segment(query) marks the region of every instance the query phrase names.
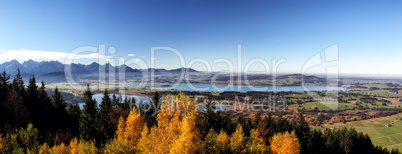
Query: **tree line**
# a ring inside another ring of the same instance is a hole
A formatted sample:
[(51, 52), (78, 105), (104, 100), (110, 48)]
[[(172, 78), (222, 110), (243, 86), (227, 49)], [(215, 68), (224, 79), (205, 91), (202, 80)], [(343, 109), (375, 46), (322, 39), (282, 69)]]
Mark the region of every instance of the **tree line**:
[(238, 119), (233, 119), (230, 112), (214, 111), (215, 104), (210, 95), (203, 111), (199, 110), (195, 100), (181, 93), (174, 95), (167, 95), (163, 97), (156, 91), (150, 103), (145, 104), (141, 102), (136, 103), (134, 99), (119, 99), (114, 94), (111, 98), (106, 88), (99, 109), (88, 84), (83, 94), (84, 105), (82, 110), (76, 105), (67, 106), (57, 87), (51, 97), (47, 95), (44, 81), (38, 87), (34, 76), (30, 77), (29, 83), (25, 84), (18, 72), (11, 82), (10, 77), (4, 71), (0, 76), (0, 153), (332, 153), (399, 153), (397, 149), (390, 150), (372, 144), (370, 137), (366, 134), (360, 133), (353, 129), (344, 128), (335, 130), (326, 129), (322, 131), (311, 130), (309, 126), (301, 112), (289, 121), (281, 116), (275, 118), (269, 113), (257, 113), (254, 118), (244, 118), (240, 115)]

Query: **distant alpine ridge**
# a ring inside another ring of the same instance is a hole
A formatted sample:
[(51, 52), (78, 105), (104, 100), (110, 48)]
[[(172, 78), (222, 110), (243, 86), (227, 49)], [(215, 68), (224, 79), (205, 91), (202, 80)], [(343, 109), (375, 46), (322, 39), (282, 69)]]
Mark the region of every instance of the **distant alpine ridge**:
[(113, 71), (117, 73), (121, 71), (123, 72), (129, 73), (142, 72), (146, 71), (150, 72), (152, 70), (156, 73), (179, 73), (183, 71), (188, 72), (197, 72), (196, 70), (189, 68), (181, 68), (169, 70), (164, 69), (134, 69), (124, 64), (119, 66), (113, 66), (107, 62), (105, 65), (101, 65), (98, 63), (94, 62), (90, 64), (84, 65), (86, 64), (74, 64), (76, 63), (68, 64), (63, 64), (58, 61), (44, 61), (38, 62), (31, 60), (26, 61), (21, 64), (17, 60), (13, 60), (0, 64), (0, 68), (1, 72), (4, 70), (12, 76), (16, 74), (19, 68), (21, 74), (49, 75), (54, 74), (64, 74), (65, 67), (71, 67), (71, 72), (73, 75), (90, 74), (99, 74), (99, 71), (109, 73)]

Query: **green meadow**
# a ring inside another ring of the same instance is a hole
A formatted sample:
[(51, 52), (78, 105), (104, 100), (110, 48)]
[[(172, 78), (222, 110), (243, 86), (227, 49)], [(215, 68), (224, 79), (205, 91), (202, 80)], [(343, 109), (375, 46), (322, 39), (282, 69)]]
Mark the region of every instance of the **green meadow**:
[[(336, 123), (332, 125), (324, 124), (323, 125), (324, 127), (331, 128), (339, 128), (346, 127), (350, 128), (353, 127), (359, 132), (367, 133), (371, 138), (373, 143), (373, 144), (378, 145), (389, 148), (390, 149), (395, 148), (399, 148), (397, 149), (402, 150), (402, 120), (396, 121), (397, 118), (402, 119), (402, 113), (400, 113), (395, 115), (384, 117), (366, 120), (350, 122), (345, 123), (347, 124), (340, 123)], [(394, 123), (393, 125), (389, 127), (384, 126), (390, 123), (391, 120), (395, 122)], [(314, 128), (319, 130), (319, 127)]]

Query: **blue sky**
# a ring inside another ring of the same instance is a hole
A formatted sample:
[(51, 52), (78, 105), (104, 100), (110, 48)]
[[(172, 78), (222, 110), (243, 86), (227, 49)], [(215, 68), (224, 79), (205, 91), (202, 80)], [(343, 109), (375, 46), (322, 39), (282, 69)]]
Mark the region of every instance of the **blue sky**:
[[(241, 67), (243, 71), (249, 61), (258, 58), (265, 60), (271, 68), (273, 59), (287, 59), (277, 69), (279, 73), (301, 73), (302, 67), (310, 57), (319, 52), (324, 53), (325, 48), (338, 43), (339, 59), (333, 64), (339, 66), (339, 74), (379, 74), (402, 75), (402, 60), (399, 60), (402, 55), (402, 1), (360, 1), (356, 0), (334, 1), (325, 0), (311, 1), (296, 1), (280, 0), (276, 1), (220, 0), (155, 0), (121, 1), (70, 0), (62, 1), (6, 1), (0, 0), (0, 62), (8, 61), (15, 58), (21, 62), (32, 56), (36, 60), (64, 60), (66, 54), (79, 47), (86, 46), (98, 46), (103, 43), (107, 48), (114, 47), (117, 51), (112, 55), (104, 54), (100, 57), (125, 60), (143, 61), (149, 66), (151, 59), (151, 47), (170, 47), (178, 50), (184, 58), (187, 67), (193, 59), (203, 59), (209, 63), (213, 71), (228, 71), (227, 64), (213, 64), (214, 60), (223, 58), (232, 62), (237, 68), (237, 48), (241, 44), (242, 54), (242, 60)], [(178, 58), (172, 52), (162, 51), (156, 51), (155, 66), (170, 69), (180, 67)], [(74, 62), (87, 63), (99, 61), (92, 56), (84, 56), (90, 53), (82, 53), (81, 58), (74, 59)], [(263, 65), (255, 63), (249, 66), (251, 71), (264, 71)], [(325, 73), (325, 67), (317, 67), (308, 73), (314, 73), (321, 74)], [(190, 67), (200, 70), (208, 70), (200, 63), (196, 63)]]

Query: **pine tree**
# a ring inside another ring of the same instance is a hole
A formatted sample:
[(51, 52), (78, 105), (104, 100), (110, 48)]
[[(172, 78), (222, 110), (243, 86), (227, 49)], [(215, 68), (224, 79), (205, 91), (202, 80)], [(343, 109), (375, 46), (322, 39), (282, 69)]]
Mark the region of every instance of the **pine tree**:
[(12, 87), (22, 96), (25, 96), (25, 89), (24, 80), (23, 82), (22, 77), (20, 73), (20, 71), (18, 68), (18, 72), (14, 78), (12, 83)]
[(74, 137), (79, 135), (79, 127), (80, 123), (81, 111), (80, 107), (76, 104), (72, 104), (68, 109), (69, 119), (69, 129)]
[[(207, 101), (205, 105), (205, 110), (202, 114), (202, 118), (203, 130), (206, 131), (211, 129), (211, 128), (215, 130), (220, 130), (222, 127), (221, 121), (222, 123), (222, 121), (220, 116), (216, 113), (215, 112), (215, 102), (211, 100), (211, 95), (208, 95)], [(203, 132), (201, 133), (205, 134), (208, 132)]]
[(160, 103), (161, 97), (158, 91), (155, 91), (153, 96), (151, 102), (148, 103), (149, 107), (146, 108), (149, 109), (145, 112), (145, 116), (148, 127), (150, 128), (155, 125), (157, 124), (156, 118), (159, 110), (160, 108)]
[(0, 74), (0, 112), (0, 127), (1, 127), (7, 123), (9, 121), (14, 121), (14, 119), (12, 111), (9, 109), (11, 108), (6, 105), (7, 100), (7, 96), (9, 92), (10, 88), (10, 84), (9, 82), (10, 76), (5, 73), (7, 72), (3, 71), (4, 72)]
[(30, 102), (34, 102), (35, 102), (35, 104), (38, 99), (38, 86), (36, 84), (36, 80), (35, 75), (34, 75), (30, 77), (28, 86), (27, 87), (27, 92), (28, 98)]
[(222, 124), (222, 128), (226, 133), (230, 135), (231, 134), (233, 133), (236, 128), (236, 125), (232, 120), (230, 116), (230, 113), (228, 112), (227, 111), (223, 117)]
[(112, 106), (117, 107), (119, 103), (118, 104), (118, 100), (115, 94), (113, 94), (112, 96), (111, 103), (112, 101)]
[(64, 99), (58, 89), (56, 85), (54, 92), (54, 94), (52, 96), (52, 101), (54, 108), (58, 111), (56, 112), (61, 112), (65, 111), (66, 105), (66, 103)]
[(253, 128), (257, 128), (257, 126), (258, 126), (261, 121), (262, 123), (261, 116), (261, 112), (257, 112), (257, 114), (255, 114), (255, 116), (253, 120)]
[(66, 122), (67, 121), (69, 121), (68, 113), (66, 109), (66, 103), (64, 99), (59, 91), (57, 87), (56, 87), (52, 96), (52, 102), (54, 110), (53, 112), (55, 116), (53, 119), (54, 121), (53, 127), (58, 128), (67, 128), (68, 126)]
[(54, 121), (53, 116), (54, 118), (54, 108), (52, 104), (52, 101), (48, 96), (45, 85), (44, 81), (42, 81), (41, 84), (40, 89), (39, 87), (38, 92), (39, 98), (37, 106), (39, 107), (39, 116), (41, 120), (40, 121), (38, 127), (41, 131), (41, 133), (43, 133), (49, 130), (56, 128), (64, 128), (67, 118), (67, 113), (64, 108), (64, 113), (65, 119), (56, 119), (62, 121), (64, 125), (62, 126), (58, 125), (56, 126), (53, 124), (52, 124)]
[(10, 87), (9, 83), (10, 78), (9, 74), (8, 76), (4, 70), (3, 73), (0, 74), (0, 98), (3, 98), (0, 101), (0, 103), (4, 103), (6, 101), (5, 99), (7, 96), (8, 90), (9, 92)]
[(311, 133), (310, 128), (307, 122), (304, 117), (304, 113), (302, 110), (299, 114), (298, 122), (297, 123), (295, 127), (295, 132), (299, 140), (301, 147), (301, 152), (303, 153), (308, 151), (308, 138), (309, 138)]
[(96, 102), (93, 98), (92, 100), (93, 93), (90, 90), (89, 85), (87, 85), (87, 88), (85, 92), (84, 93), (84, 100), (83, 100), (85, 104), (80, 118), (79, 130), (80, 132), (80, 137), (85, 140), (90, 140), (95, 138), (97, 133), (96, 118), (97, 110), (96, 106)]
[(34, 75), (30, 77), (28, 87), (27, 85), (26, 94), (27, 94), (25, 99), (24, 100), (24, 104), (29, 112), (30, 112), (29, 121), (31, 122), (41, 130), (42, 130), (41, 127), (43, 128), (44, 127), (42, 123), (42, 116), (43, 110), (42, 112), (43, 107), (40, 101), (39, 100), (39, 94), (38, 87), (36, 84), (36, 82), (35, 75)]
[(111, 122), (112, 107), (112, 103), (107, 89), (105, 89), (103, 98), (100, 106), (100, 110), (98, 114), (97, 115), (97, 120), (99, 136), (100, 142), (104, 143), (103, 142), (113, 137), (113, 134), (115, 130)]

